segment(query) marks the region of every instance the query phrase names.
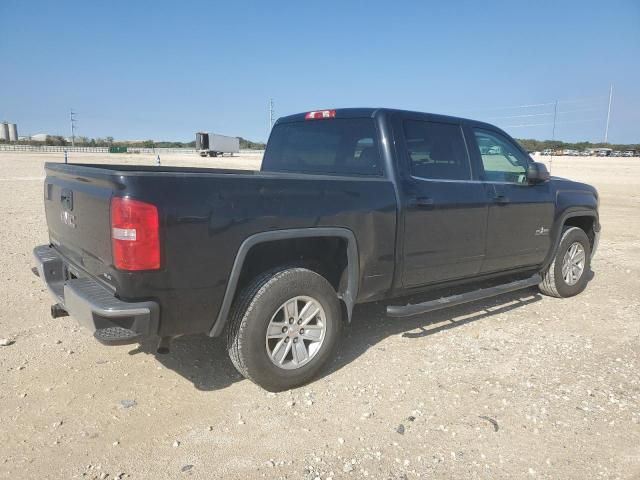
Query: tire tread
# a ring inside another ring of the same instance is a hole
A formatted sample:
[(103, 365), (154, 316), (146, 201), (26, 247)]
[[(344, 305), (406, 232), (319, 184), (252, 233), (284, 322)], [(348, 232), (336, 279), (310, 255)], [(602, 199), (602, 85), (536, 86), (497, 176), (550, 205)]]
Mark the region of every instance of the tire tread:
[(540, 291), (545, 295), (558, 298), (563, 298), (564, 296), (558, 289), (558, 280), (555, 275), (556, 263), (560, 260), (559, 257), (560, 248), (565, 238), (573, 232), (577, 230), (583, 233), (585, 232), (578, 227), (569, 226), (563, 229), (562, 235), (558, 244), (558, 250), (555, 254), (552, 262), (546, 270), (541, 273), (542, 279), (538, 286)]
[[(244, 377), (270, 391), (279, 391), (297, 386), (308, 382), (319, 370), (322, 363), (318, 364), (313, 373), (311, 371), (299, 378), (290, 380), (289, 386), (284, 380), (270, 377), (261, 369), (256, 370), (255, 345), (255, 324), (256, 318), (260, 318), (260, 310), (274, 292), (282, 289), (280, 282), (289, 283), (295, 278), (298, 283), (314, 277), (314, 281), (317, 289), (319, 278), (321, 288), (325, 289), (325, 296), (330, 292), (335, 295), (333, 288), (323, 276), (309, 269), (295, 265), (283, 265), (259, 275), (248, 283), (240, 292), (235, 300), (231, 310), (227, 327), (227, 348), (229, 356), (234, 366)], [(337, 343), (341, 326), (340, 312), (337, 296), (332, 296), (333, 302), (327, 313), (337, 320), (337, 324), (334, 323), (333, 340), (324, 354), (325, 360)]]
[(227, 347), (230, 358), (233, 364), (240, 373), (246, 378), (255, 382), (250, 376), (241, 353), (243, 340), (243, 329), (247, 324), (244, 320), (249, 314), (257, 301), (268, 289), (271, 284), (277, 281), (287, 270), (271, 270), (258, 276), (247, 285), (242, 291), (234, 303), (231, 313), (229, 322), (227, 340)]

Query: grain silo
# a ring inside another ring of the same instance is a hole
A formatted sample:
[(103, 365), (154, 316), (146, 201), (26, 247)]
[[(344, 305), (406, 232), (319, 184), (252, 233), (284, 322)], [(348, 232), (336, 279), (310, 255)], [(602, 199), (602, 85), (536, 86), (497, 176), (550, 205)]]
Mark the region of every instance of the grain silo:
[(17, 142), (18, 140), (18, 136), (17, 125), (14, 123), (9, 123), (8, 126), (8, 131), (9, 141), (13, 142)]
[(8, 123), (4, 122), (0, 124), (0, 140), (3, 140), (8, 141), (9, 139), (9, 132)]

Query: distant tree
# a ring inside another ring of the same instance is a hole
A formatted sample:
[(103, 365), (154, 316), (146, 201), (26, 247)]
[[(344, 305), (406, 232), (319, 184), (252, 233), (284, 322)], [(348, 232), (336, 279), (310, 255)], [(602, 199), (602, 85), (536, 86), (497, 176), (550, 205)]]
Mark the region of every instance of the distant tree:
[[(546, 149), (551, 149), (555, 150), (566, 149), (586, 150), (595, 148), (604, 147), (622, 151), (629, 150), (640, 151), (640, 143), (632, 144), (606, 144), (601, 142), (595, 143), (582, 141), (573, 143), (556, 140), (516, 139), (519, 144), (527, 151), (542, 151)], [(146, 140), (142, 142), (115, 142), (113, 137), (97, 138), (96, 139), (80, 136), (75, 139), (76, 145), (107, 146), (121, 146), (153, 148), (161, 147), (172, 148), (195, 148), (195, 141), (185, 142), (155, 142), (152, 140)], [(261, 142), (255, 142), (239, 137), (240, 149), (254, 149), (261, 150), (265, 148), (265, 144)], [(71, 144), (64, 137), (57, 135), (47, 136), (45, 144), (53, 146), (66, 146)], [(24, 145), (42, 145), (42, 143), (34, 140), (21, 140), (16, 143)], [(2, 140), (1, 139), (0, 143), (10, 143)]]
[(593, 143), (584, 141), (571, 143), (556, 140), (517, 139), (518, 143), (527, 151), (541, 151), (545, 149), (551, 149), (555, 150), (566, 149), (572, 149), (581, 151), (598, 148), (610, 148), (614, 150), (636, 150), (640, 149), (640, 145), (636, 144), (606, 144), (601, 142)]
[(45, 143), (46, 145), (59, 146), (65, 146), (69, 143), (61, 136), (47, 136), (46, 139)]
[(239, 137), (240, 148), (243, 149), (251, 149), (260, 150), (264, 149), (266, 145), (263, 143), (250, 141), (241, 137)]

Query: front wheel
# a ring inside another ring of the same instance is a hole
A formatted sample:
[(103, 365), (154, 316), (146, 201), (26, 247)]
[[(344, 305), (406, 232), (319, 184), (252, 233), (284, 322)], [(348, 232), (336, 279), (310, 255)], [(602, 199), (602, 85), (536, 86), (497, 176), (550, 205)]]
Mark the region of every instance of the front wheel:
[(313, 271), (302, 268), (289, 268), (268, 272), (254, 279), (237, 298), (231, 315), (227, 341), (229, 354), (234, 365), (241, 374), (269, 391), (281, 391), (299, 386), (312, 380), (330, 359), (340, 336), (342, 324), (340, 306), (336, 293), (331, 285), (325, 278)]
[(555, 297), (568, 297), (576, 295), (584, 290), (588, 281), (588, 274), (590, 270), (591, 245), (585, 232), (577, 227), (568, 227), (563, 232), (560, 243), (553, 261), (546, 271), (542, 273), (542, 281), (539, 285), (540, 292)]

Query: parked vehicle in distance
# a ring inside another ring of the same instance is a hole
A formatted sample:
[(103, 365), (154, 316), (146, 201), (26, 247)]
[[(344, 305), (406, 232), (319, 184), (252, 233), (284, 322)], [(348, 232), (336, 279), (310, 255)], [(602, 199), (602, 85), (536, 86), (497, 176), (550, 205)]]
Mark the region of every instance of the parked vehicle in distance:
[(196, 135), (196, 149), (201, 157), (216, 157), (219, 155), (239, 153), (239, 138), (216, 134), (214, 133), (198, 132)]
[(635, 156), (635, 152), (632, 150), (628, 150), (623, 153), (624, 158), (625, 157), (633, 157)]
[(542, 151), (542, 155), (545, 156), (549, 156), (553, 154), (553, 150), (551, 149), (545, 149)]
[[(507, 133), (488, 123), (446, 116), (398, 110), (365, 108), (315, 111), (279, 118), (271, 133), (260, 172), (183, 167), (46, 163), (43, 195), (50, 242), (35, 248), (36, 271), (55, 297), (52, 317), (72, 315), (104, 345), (128, 344), (159, 336), (158, 353), (167, 353), (172, 337), (198, 333), (225, 337), (230, 358), (241, 375), (274, 392), (295, 387), (312, 380), (331, 359), (357, 304), (379, 300), (386, 303), (389, 317), (407, 317), (536, 285), (544, 294), (559, 297), (575, 296), (585, 288), (600, 232), (597, 191), (590, 185), (550, 176), (543, 163), (536, 163)], [(401, 300), (408, 295), (424, 297), (419, 304)]]
[(616, 157), (621, 157), (623, 155), (621, 151), (618, 151), (616, 150), (612, 152), (611, 156)]
[(590, 150), (584, 150), (580, 152), (580, 156), (592, 156), (593, 154), (594, 153)]

